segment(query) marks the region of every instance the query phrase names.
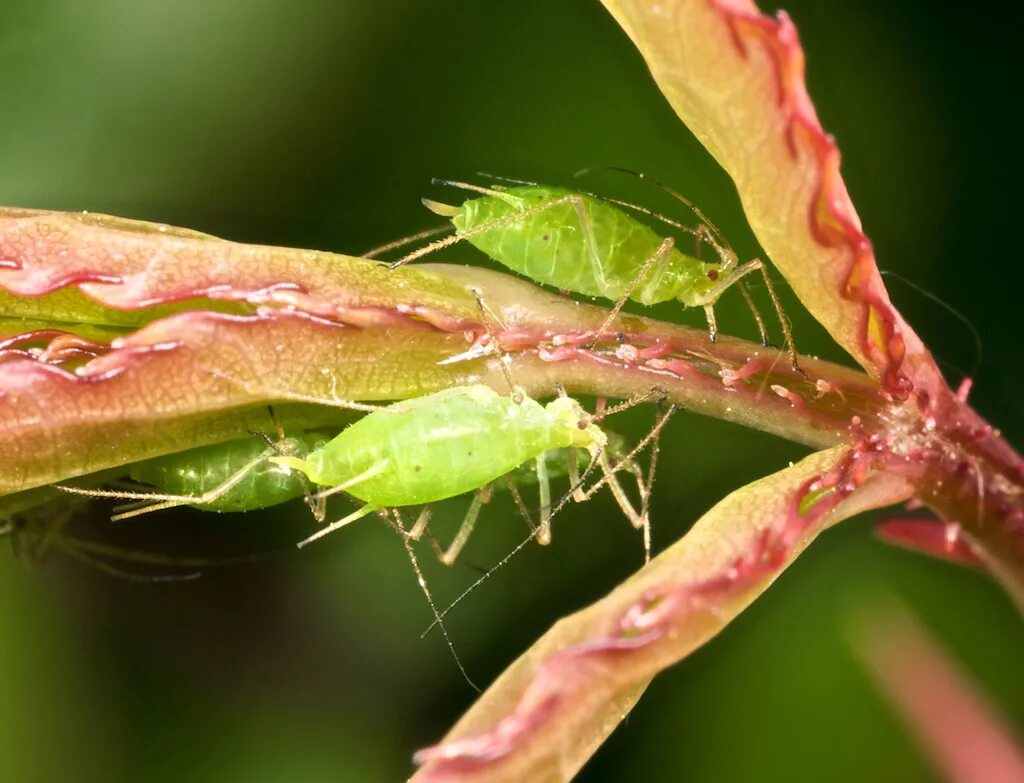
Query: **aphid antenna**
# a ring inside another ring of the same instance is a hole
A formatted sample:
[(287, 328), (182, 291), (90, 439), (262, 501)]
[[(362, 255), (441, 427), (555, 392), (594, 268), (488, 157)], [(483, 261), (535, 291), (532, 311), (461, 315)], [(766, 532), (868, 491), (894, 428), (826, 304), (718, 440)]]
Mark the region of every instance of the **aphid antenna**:
[[(540, 534), (541, 527), (533, 530), (500, 560), (463, 591), (440, 613), (439, 620), (443, 620), (454, 608), (510, 561)], [(657, 438), (667, 421), (678, 409), (677, 405), (671, 404), (666, 412), (662, 415), (648, 434), (620, 461), (619, 465), (612, 467), (599, 482), (587, 490), (586, 497), (590, 497), (598, 488), (611, 481), (614, 474), (620, 471), (650, 443)], [(554, 517), (572, 498), (575, 491), (579, 489), (599, 463), (599, 458), (604, 449), (601, 449), (581, 476), (578, 486), (571, 487), (551, 512), (550, 516)], [(421, 638), (425, 637), (437, 624), (437, 620), (422, 632)], [(649, 478), (651, 487), (654, 482)]]
[(483, 574), (450, 603), (446, 608), (439, 613), (439, 617), (421, 633), (421, 639), (427, 636), (450, 612), (470, 594), (490, 578), (510, 561), (539, 535), (540, 531), (539, 527), (532, 531), (518, 544), (500, 560)]
[[(336, 396), (329, 397), (299, 393), (283, 390), (275, 390), (271, 396), (285, 401), (296, 402), (301, 402), (364, 412), (389, 412), (386, 406), (364, 403), (341, 399)], [(244, 382), (216, 369), (212, 369), (205, 371), (210, 375), (231, 384), (256, 397), (263, 392), (255, 392)]]
[(622, 412), (645, 402), (653, 397), (657, 396), (660, 402), (667, 398), (667, 392), (662, 388), (655, 386), (648, 390), (637, 394), (624, 401), (604, 410), (601, 414), (593, 417), (594, 421), (602, 421), (607, 417)]
[(697, 217), (699, 221), (711, 231), (725, 249), (726, 248), (732, 253), (732, 249), (722, 233), (712, 221), (689, 199), (670, 186), (649, 176), (643, 172), (625, 167), (609, 165), (595, 166), (582, 169), (575, 174), (576, 177), (584, 176), (596, 171), (613, 171), (628, 174), (642, 180), (648, 180), (665, 193), (684, 204)]
[(695, 236), (699, 236), (699, 230), (640, 205), (617, 198), (604, 195), (588, 191), (579, 191), (585, 195), (635, 211), (648, 216), (674, 228), (682, 232)]
[(495, 174), (477, 170), (476, 175), (492, 180), (516, 185), (538, 187), (540, 183)]
[(439, 627), (454, 660), (465, 681), (478, 693), (483, 692), (470, 677), (456, 649), (430, 591), (411, 542), (411, 535), (406, 529), (403, 519), (398, 509), (391, 509), (394, 519), (385, 511), (378, 512), (395, 531), (402, 542), (417, 579), (419, 585), (429, 605), (434, 617), (434, 623)]
[(980, 332), (969, 318), (939, 296), (920, 286), (904, 276), (890, 270), (881, 270), (879, 274), (883, 277), (890, 277), (899, 281), (930, 301), (942, 307), (968, 329), (974, 342), (975, 356), (971, 370), (968, 374), (946, 361), (955, 371), (966, 377), (976, 376), (982, 365), (983, 357), (983, 342)]
[[(361, 253), (360, 258), (375, 259), (380, 255), (409, 245), (434, 236), (452, 231), (454, 227), (449, 223), (441, 225), (412, 234), (370, 249)], [(437, 212), (431, 206), (427, 205), (431, 210)]]

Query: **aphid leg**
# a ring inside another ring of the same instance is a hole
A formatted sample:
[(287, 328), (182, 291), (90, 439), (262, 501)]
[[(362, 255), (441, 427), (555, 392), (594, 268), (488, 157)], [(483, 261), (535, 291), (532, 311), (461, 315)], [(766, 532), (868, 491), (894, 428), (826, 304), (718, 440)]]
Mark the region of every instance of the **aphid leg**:
[(650, 490), (653, 486), (653, 472), (656, 465), (656, 450), (652, 452), (652, 460), (647, 485), (641, 493), (641, 510), (638, 514), (615, 476), (621, 470), (634, 471), (635, 457), (650, 443), (656, 443), (664, 426), (678, 408), (673, 403), (657, 421), (649, 433), (627, 454), (613, 467), (604, 452), (599, 454), (597, 460), (604, 475), (583, 493), (582, 501), (588, 500), (607, 483), (623, 512), (634, 526), (644, 531), (645, 556), (649, 561), (650, 553), (650, 528), (648, 511)]
[[(539, 512), (539, 521), (536, 534), (537, 542), (542, 545), (548, 545), (551, 541), (551, 503), (550, 480), (547, 468), (547, 462), (545, 454), (541, 454), (536, 457), (536, 471), (538, 486), (540, 507)], [(570, 450), (570, 473), (572, 469), (571, 465), (574, 458), (574, 451)]]
[(615, 475), (615, 471), (623, 468), (611, 465), (607, 453), (603, 452), (600, 458), (601, 468), (610, 490), (620, 508), (635, 529), (643, 530), (643, 539), (645, 554), (645, 562), (649, 562), (651, 550), (651, 539), (650, 522), (648, 516), (637, 512), (635, 508)]
[(567, 465), (572, 497), (578, 502), (582, 499), (583, 495), (582, 487), (577, 458), (577, 453), (575, 449), (570, 449), (568, 453)]
[(525, 521), (529, 530), (534, 533), (537, 528), (535, 523), (531, 517), (521, 493), (515, 481), (510, 477), (506, 478), (508, 492), (513, 499), (515, 505), (520, 515)]
[(384, 519), (393, 527), (400, 537), (421, 589), (434, 616), (434, 624), (438, 625), (456, 664), (468, 684), (479, 693), (480, 689), (469, 676), (461, 660), (456, 651), (440, 613), (429, 589), (425, 578), (411, 543), (416, 526), (414, 525), (413, 531), (407, 531), (400, 513), (397, 509), (391, 509), (394, 518), (393, 522), (389, 517), (387, 512), (381, 512)]
[(218, 486), (201, 494), (195, 496), (93, 489), (88, 489), (65, 485), (53, 484), (55, 488), (68, 493), (87, 497), (150, 501), (149, 505), (115, 514), (111, 517), (111, 521), (118, 521), (163, 509), (184, 505), (204, 505), (212, 503), (221, 497), (239, 483), (257, 466), (274, 453), (269, 448), (247, 463)]
[(605, 264), (597, 250), (597, 243), (594, 235), (593, 226), (586, 211), (585, 204), (581, 196), (575, 194), (565, 197), (572, 205), (577, 217), (592, 266), (591, 272), (599, 288), (603, 291), (606, 287)]
[(409, 539), (413, 541), (419, 541), (424, 535), (428, 536), (430, 544), (434, 551), (438, 560), (444, 563), (445, 549), (438, 540), (429, 527), (429, 522), (432, 515), (432, 507), (428, 504), (421, 509), (412, 527), (406, 534)]
[[(784, 336), (786, 350), (789, 356), (792, 369), (802, 375), (806, 375), (799, 366), (797, 354), (788, 317), (785, 314), (773, 283), (767, 271), (765, 264), (759, 259), (754, 259), (737, 267), (725, 276), (708, 291), (704, 298), (706, 302), (705, 311), (718, 300), (724, 291), (747, 275), (757, 271), (761, 274), (780, 323)], [(713, 329), (710, 316), (709, 318), (709, 329)]]
[[(641, 505), (641, 512), (646, 518), (649, 513), (650, 501), (653, 491), (653, 487), (660, 450), (660, 437), (655, 437), (652, 442), (651, 453), (647, 476), (641, 491), (642, 498)], [(638, 470), (634, 474), (639, 482), (643, 474)], [(625, 463), (633, 464), (633, 460), (624, 460)], [(632, 472), (632, 467), (627, 469)]]
[(409, 537), (415, 541), (419, 541), (422, 537), (429, 529), (429, 523), (432, 512), (431, 505), (426, 505), (421, 510), (417, 517), (416, 521), (413, 526), (409, 531)]
[(360, 254), (360, 258), (371, 259), (375, 259), (380, 255), (388, 252), (440, 234), (447, 233), (455, 228), (449, 223), (446, 224), (429, 229), (424, 230), (370, 249)]
[(709, 341), (713, 343), (717, 341), (718, 330), (716, 317), (714, 312), (713, 305), (708, 304), (703, 307), (705, 313), (708, 329)]
[[(300, 471), (296, 471), (295, 474), (304, 492), (304, 500), (317, 522), (323, 522), (326, 515), (326, 500), (314, 498), (312, 488), (306, 475)], [(281, 445), (287, 443), (286, 434), (280, 422), (272, 405), (268, 405), (267, 410), (278, 438), (277, 444), (273, 442), (263, 433), (254, 433), (263, 438), (277, 456), (296, 456)]]
[[(657, 421), (654, 426), (621, 460), (618, 465), (614, 466), (610, 473), (614, 474), (626, 468), (624, 466), (634, 459), (647, 445), (659, 437), (662, 430), (666, 423), (678, 409), (677, 405), (671, 404), (665, 413)], [(586, 500), (593, 496), (607, 481), (607, 477), (603, 477), (585, 491), (582, 499)], [(587, 473), (580, 479), (585, 481)], [(600, 460), (600, 454), (597, 459)]]
[(361, 508), (313, 534), (300, 542), (296, 545), (301, 548), (341, 528), (378, 510), (380, 508), (367, 503)]
[(445, 566), (451, 566), (457, 559), (461, 551), (467, 542), (475, 527), (482, 507), (492, 499), (493, 493), (493, 486), (489, 484), (476, 491), (464, 518), (456, 535), (448, 547), (441, 555), (440, 560)]
[(592, 348), (597, 344), (601, 336), (607, 332), (626, 302), (651, 269), (657, 265), (666, 263), (674, 246), (674, 240), (670, 237), (663, 240), (656, 251), (646, 260), (628, 287), (622, 294), (604, 321), (587, 347)]
[[(450, 611), (501, 569), (538, 536), (539, 529), (533, 531), (518, 544), (499, 561), (454, 599), (440, 614), (440, 619), (446, 617)], [(657, 422), (651, 432), (628, 454), (624, 457), (620, 466), (613, 468), (612, 472), (622, 469), (621, 465), (628, 464), (649, 442), (656, 439), (671, 415), (678, 409), (673, 403)], [(571, 494), (565, 496), (553, 510), (552, 515), (558, 511), (570, 498)], [(434, 621), (420, 636), (426, 636), (438, 622)], [(573, 464), (571, 457), (574, 452), (570, 452), (570, 471)], [(577, 485), (579, 481), (573, 479), (573, 486)]]
[(494, 333), (488, 321), (488, 316), (492, 316), (503, 330), (505, 327), (500, 318), (485, 302), (477, 289), (471, 288), (472, 293), (476, 301), (482, 322), (487, 332), (492, 345), (498, 353), (498, 362), (506, 381), (510, 388), (511, 397), (517, 404), (522, 403), (525, 398), (525, 391), (515, 383), (510, 366), (510, 359), (507, 353), (502, 350), (498, 338)]
[(739, 281), (737, 285), (756, 323), (759, 333), (762, 346), (768, 346), (768, 336), (764, 320), (752, 297), (748, 286), (745, 281)]

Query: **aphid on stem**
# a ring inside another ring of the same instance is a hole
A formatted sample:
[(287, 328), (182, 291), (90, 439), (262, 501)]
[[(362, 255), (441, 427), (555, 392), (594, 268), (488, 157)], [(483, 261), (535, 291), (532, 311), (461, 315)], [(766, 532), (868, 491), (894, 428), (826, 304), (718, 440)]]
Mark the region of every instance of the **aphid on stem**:
[[(457, 207), (425, 199), (428, 209), (451, 220), (457, 233), (416, 249), (389, 265), (393, 269), (465, 239), (497, 262), (536, 281), (576, 293), (607, 298), (616, 304), (594, 338), (594, 343), (608, 330), (627, 299), (648, 305), (675, 299), (686, 307), (703, 307), (708, 324), (710, 340), (716, 340), (717, 328), (714, 306), (724, 292), (737, 283), (756, 319), (764, 344), (768, 341), (764, 323), (743, 283), (744, 277), (757, 271), (761, 274), (781, 324), (793, 370), (800, 371), (788, 321), (763, 262), (756, 258), (743, 264), (721, 234), (691, 203), (673, 190), (658, 184), (693, 210), (701, 223), (692, 229), (641, 207), (572, 190), (531, 183), (487, 187), (463, 182), (434, 179), (435, 183), (481, 194)], [(718, 262), (706, 262), (680, 251), (672, 237), (663, 237), (618, 207), (635, 209), (694, 236), (698, 246), (705, 241), (717, 254)]]
[[(585, 450), (604, 474), (624, 513), (637, 528), (648, 529), (646, 496), (639, 512), (632, 506), (615, 475), (624, 465), (612, 466), (606, 448), (607, 436), (574, 399), (563, 395), (544, 406), (521, 392), (505, 396), (484, 385), (458, 386), (416, 399), (398, 402), (351, 425), (329, 443), (303, 458), (275, 456), (270, 461), (303, 472), (312, 482), (329, 487), (319, 497), (343, 491), (363, 501), (364, 506), (301, 542), (300, 547), (378, 510), (427, 504), (471, 492), (476, 493), (456, 538), (443, 559), (452, 563), (471, 531), (495, 481), (533, 461), (541, 500), (536, 539), (544, 543), (550, 540), (550, 488), (546, 452), (569, 448), (569, 465), (574, 463), (575, 449)], [(574, 499), (583, 500), (586, 492), (577, 487)], [(425, 526), (423, 519), (413, 527), (414, 534)]]

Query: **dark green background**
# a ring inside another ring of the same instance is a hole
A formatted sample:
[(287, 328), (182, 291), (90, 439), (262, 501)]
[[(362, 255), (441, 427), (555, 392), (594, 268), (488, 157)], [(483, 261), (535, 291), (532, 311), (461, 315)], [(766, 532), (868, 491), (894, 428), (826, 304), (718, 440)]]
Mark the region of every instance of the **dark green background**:
[[(471, 178), (480, 170), (565, 185), (583, 165), (620, 164), (652, 172), (685, 192), (719, 224), (745, 258), (757, 253), (731, 184), (667, 108), (632, 47), (597, 2), (422, 2), (37, 0), (0, 6), (0, 204), (107, 212), (179, 224), (240, 240), (355, 252), (433, 224), (418, 198), (447, 195), (429, 185), (430, 176)], [(130, 585), (55, 559), (33, 572), (6, 558), (0, 570), (0, 748), (5, 779), (139, 781), (394, 781), (408, 774), (410, 751), (436, 739), (473, 698), (438, 638), (418, 639), (429, 615), (396, 537), (369, 520), (298, 554), (287, 546), (311, 529), (307, 512), (297, 504), (273, 513), (218, 517), (184, 511), (137, 523), (125, 535), (166, 551), (211, 554), (280, 547), (286, 554), (272, 562), (214, 572), (186, 585)], [(580, 778), (585, 781), (930, 780), (935, 776), (858, 665), (848, 642), (852, 620), (893, 597), (903, 600), (950, 649), (1019, 728), (1024, 718), (1024, 631), (1006, 596), (983, 576), (886, 548), (871, 538), (873, 519), (861, 518), (825, 535), (769, 593), (715, 641), (661, 678)], [(1014, 442), (1021, 443), (1020, 261), (1013, 242), (1019, 222), (1019, 44), (1013, 24), (981, 4), (949, 10), (924, 0), (825, 3), (798, 0), (788, 3), (807, 50), (810, 89), (824, 124), (841, 143), (847, 182), (882, 264), (962, 309), (983, 335), (986, 352), (973, 400)], [(562, 513), (550, 548), (532, 547), (451, 616), (450, 631), (475, 678), (486, 683), (558, 616), (599, 597), (641, 563), (640, 540), (606, 499)], [(719, 422), (681, 414), (669, 428), (655, 501), (655, 544), (663, 548), (726, 492), (802, 456), (804, 449)], [(438, 599), (449, 599), (517, 541), (524, 529), (497, 500), (455, 570), (426, 563)], [(946, 311), (895, 282), (892, 296), (937, 352), (954, 365), (972, 364), (971, 336)], [(661, 193), (607, 173), (588, 185), (670, 211)], [(822, 331), (790, 306), (801, 351), (842, 359)], [(738, 296), (719, 311), (724, 331), (754, 336)], [(616, 426), (637, 435), (652, 419), (648, 409)]]

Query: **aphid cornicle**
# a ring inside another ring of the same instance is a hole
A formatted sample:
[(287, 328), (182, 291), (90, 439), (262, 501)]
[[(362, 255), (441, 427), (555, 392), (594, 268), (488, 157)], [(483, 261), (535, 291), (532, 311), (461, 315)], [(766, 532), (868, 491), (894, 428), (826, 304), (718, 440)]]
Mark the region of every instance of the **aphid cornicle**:
[[(435, 213), (450, 218), (457, 233), (417, 249), (390, 265), (395, 268), (459, 241), (468, 241), (495, 261), (535, 281), (585, 295), (604, 297), (617, 303), (596, 336), (603, 335), (626, 300), (648, 305), (677, 299), (685, 307), (703, 307), (712, 341), (718, 335), (714, 306), (724, 292), (752, 272), (761, 272), (784, 333), (793, 369), (799, 369), (789, 326), (764, 264), (758, 258), (741, 264), (720, 233), (694, 208), (702, 223), (694, 230), (664, 218), (657, 217), (709, 244), (719, 256), (717, 262), (708, 262), (679, 251), (672, 237), (663, 237), (611, 201), (567, 189), (528, 183), (511, 186), (483, 187), (467, 183), (439, 180), (435, 182), (481, 194), (456, 207), (424, 199), (424, 204)], [(741, 282), (741, 288), (756, 320), (764, 343), (767, 339), (763, 321)]]

